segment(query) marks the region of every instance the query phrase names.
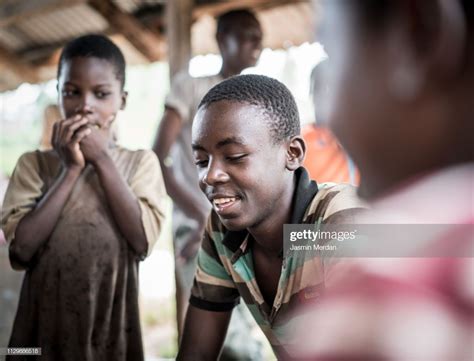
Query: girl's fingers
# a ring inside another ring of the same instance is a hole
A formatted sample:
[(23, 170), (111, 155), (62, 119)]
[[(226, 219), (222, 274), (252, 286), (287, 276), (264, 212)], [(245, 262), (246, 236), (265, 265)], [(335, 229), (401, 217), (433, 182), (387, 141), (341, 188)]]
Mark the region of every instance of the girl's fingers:
[(76, 144), (78, 143), (84, 138), (91, 133), (91, 129), (88, 127), (84, 127), (75, 132), (72, 138), (72, 144)]
[(72, 139), (73, 136), (75, 131), (88, 123), (88, 119), (84, 117), (79, 120), (73, 122), (66, 126), (65, 141), (68, 142)]
[(60, 121), (59, 124), (58, 141), (63, 142), (61, 143), (66, 143), (71, 139), (72, 135), (73, 134), (68, 134), (69, 127), (76, 122), (77, 122), (83, 119), (82, 115), (77, 114), (77, 115), (65, 119)]

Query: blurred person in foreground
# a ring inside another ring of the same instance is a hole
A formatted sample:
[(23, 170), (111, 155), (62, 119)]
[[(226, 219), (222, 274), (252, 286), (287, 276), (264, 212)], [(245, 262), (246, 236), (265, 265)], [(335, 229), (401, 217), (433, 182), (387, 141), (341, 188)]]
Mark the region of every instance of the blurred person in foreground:
[(307, 145), (307, 150), (303, 165), (307, 170), (311, 178), (316, 180), (320, 183), (326, 182), (347, 183), (358, 185), (359, 181), (359, 174), (354, 164), (333, 134), (328, 126), (326, 117), (327, 113), (326, 108), (330, 97), (327, 78), (330, 64), (329, 60), (325, 59), (314, 67), (311, 73), (310, 88), (310, 93), (314, 107), (314, 113), (315, 121), (307, 125), (302, 128), (302, 135)]
[[(330, 110), (330, 125), (361, 171), (360, 195), (371, 201), (373, 213), (365, 222), (398, 225), (401, 235), (408, 224), (430, 225), (429, 232), (418, 234), (416, 257), (394, 258), (367, 258), (341, 264), (332, 286), (298, 335), (301, 341), (294, 353), (294, 357), (316, 360), (474, 360), (472, 343), (474, 318), (474, 265), (472, 256), (474, 213), (473, 201), (474, 167), (473, 159), (474, 113), (474, 2), (457, 0), (419, 1), (415, 0), (387, 1), (325, 1), (322, 36), (333, 66), (332, 81), (334, 88), (334, 96)], [(386, 232), (384, 241), (403, 241), (402, 237)]]
[[(191, 128), (199, 103), (210, 88), (229, 77), (240, 74), (242, 70), (256, 65), (262, 49), (262, 31), (257, 16), (248, 10), (240, 9), (221, 14), (217, 20), (216, 40), (222, 57), (222, 66), (218, 74), (201, 77), (192, 77), (186, 72), (178, 73), (172, 82), (170, 91), (165, 101), (165, 110), (157, 134), (153, 149), (159, 158), (167, 190), (173, 200), (173, 237), (176, 260), (176, 295), (178, 332), (180, 336), (196, 268), (196, 256), (203, 235), (205, 222), (211, 210), (211, 204), (201, 192), (198, 183), (198, 178), (191, 147)], [(237, 310), (238, 317), (233, 317), (222, 357), (244, 359), (261, 351), (261, 343), (250, 336), (249, 331), (254, 324), (247, 310), (242, 306), (238, 306)]]

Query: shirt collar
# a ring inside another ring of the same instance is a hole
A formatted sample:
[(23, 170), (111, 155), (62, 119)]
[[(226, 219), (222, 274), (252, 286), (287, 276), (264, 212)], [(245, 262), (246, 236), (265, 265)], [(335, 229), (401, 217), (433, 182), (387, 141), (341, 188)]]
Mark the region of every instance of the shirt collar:
[[(292, 209), (290, 221), (291, 224), (297, 224), (302, 222), (307, 208), (318, 191), (318, 187), (315, 181), (310, 179), (305, 167), (300, 167), (295, 171), (296, 185), (292, 203)], [(248, 235), (247, 229), (240, 231), (227, 231), (222, 242), (224, 245), (234, 253), (238, 253), (233, 255), (232, 259), (235, 260), (244, 252), (240, 247)]]

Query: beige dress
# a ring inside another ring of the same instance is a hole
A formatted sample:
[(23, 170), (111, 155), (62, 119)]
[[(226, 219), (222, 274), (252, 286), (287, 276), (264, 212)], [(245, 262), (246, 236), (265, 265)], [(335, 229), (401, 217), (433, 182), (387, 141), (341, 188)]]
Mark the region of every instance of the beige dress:
[[(9, 347), (42, 347), (41, 360), (143, 360), (143, 354), (138, 305), (138, 265), (140, 257), (134, 253), (120, 232), (113, 218), (97, 175), (92, 166), (87, 165), (76, 184), (49, 239), (27, 267)], [(158, 161), (153, 151), (131, 151), (118, 147), (111, 150), (112, 158), (138, 200), (142, 214), (142, 221), (149, 245), (148, 253), (159, 235), (164, 219), (168, 201)], [(24, 154), (19, 160), (11, 179), (5, 198), (2, 214), (2, 226), (8, 242), (14, 239), (16, 228), (21, 218), (31, 211), (54, 182), (61, 170), (59, 159), (54, 151), (42, 152), (37, 151)], [(32, 356), (27, 356), (25, 360), (33, 360)]]

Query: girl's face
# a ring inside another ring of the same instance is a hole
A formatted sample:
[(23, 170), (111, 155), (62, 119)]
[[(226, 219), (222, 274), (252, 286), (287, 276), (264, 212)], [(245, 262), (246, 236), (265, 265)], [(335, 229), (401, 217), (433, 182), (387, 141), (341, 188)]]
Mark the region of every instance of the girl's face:
[(122, 85), (116, 74), (116, 70), (113, 64), (106, 60), (93, 57), (75, 57), (63, 63), (58, 81), (58, 102), (63, 118), (69, 118), (77, 114), (80, 114), (87, 117), (90, 125), (109, 131), (110, 125), (115, 118), (117, 112), (124, 108), (127, 94), (122, 90)]

